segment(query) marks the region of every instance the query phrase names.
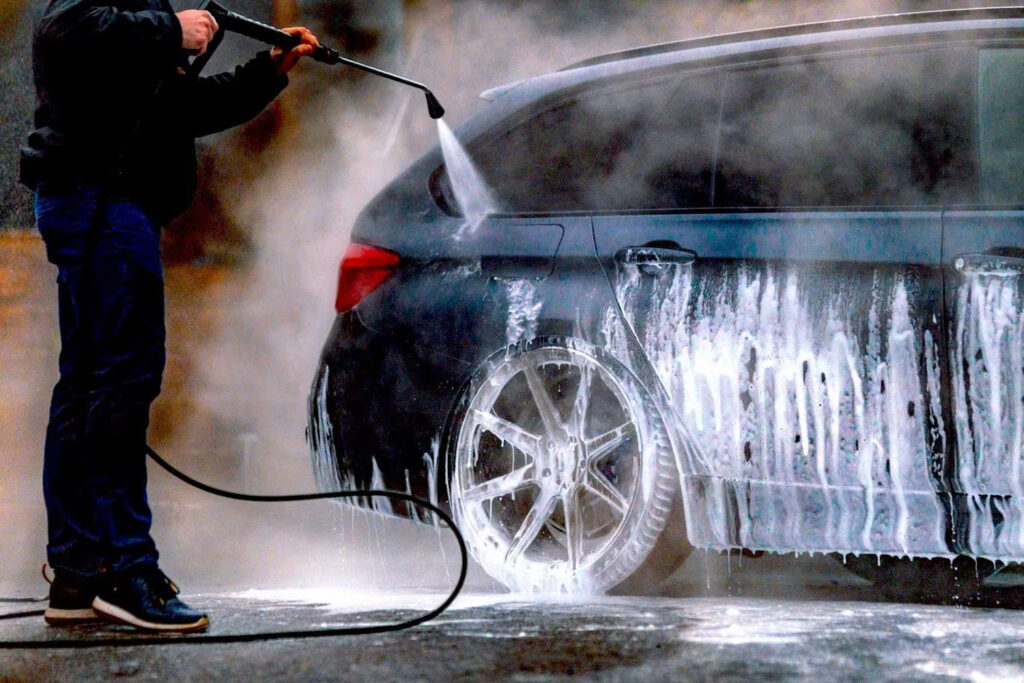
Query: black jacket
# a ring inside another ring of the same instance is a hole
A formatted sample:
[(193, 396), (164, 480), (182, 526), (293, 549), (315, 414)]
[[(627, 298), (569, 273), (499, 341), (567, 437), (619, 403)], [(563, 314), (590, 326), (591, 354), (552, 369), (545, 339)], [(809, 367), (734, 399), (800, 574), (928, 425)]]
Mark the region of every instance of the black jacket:
[(37, 103), (34, 128), (22, 153), (21, 178), (28, 187), (59, 190), (83, 182), (107, 185), (113, 192), (139, 201), (159, 225), (168, 221), (188, 206), (195, 189), (196, 161), (194, 139), (243, 123), (258, 114), (287, 84), (287, 77), (278, 75), (266, 51), (233, 72), (196, 79), (187, 76), (188, 59), (181, 47), (181, 27), (167, 0), (51, 0), (33, 36), (33, 58)]

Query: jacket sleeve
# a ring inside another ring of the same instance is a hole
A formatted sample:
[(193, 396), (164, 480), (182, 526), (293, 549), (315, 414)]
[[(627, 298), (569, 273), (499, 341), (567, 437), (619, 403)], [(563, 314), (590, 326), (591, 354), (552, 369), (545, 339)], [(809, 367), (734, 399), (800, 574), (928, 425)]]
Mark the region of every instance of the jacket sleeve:
[(195, 137), (212, 134), (248, 121), (260, 113), (289, 83), (287, 76), (278, 74), (268, 52), (261, 52), (253, 59), (232, 71), (198, 79), (192, 91), (190, 106), (186, 110), (190, 118), (190, 128)]
[(91, 54), (117, 54), (128, 59), (172, 63), (181, 48), (182, 32), (180, 23), (174, 13), (156, 10), (131, 12), (119, 10), (98, 0), (52, 0), (39, 23), (37, 34), (41, 40), (59, 43), (64, 49), (72, 52), (85, 51)]

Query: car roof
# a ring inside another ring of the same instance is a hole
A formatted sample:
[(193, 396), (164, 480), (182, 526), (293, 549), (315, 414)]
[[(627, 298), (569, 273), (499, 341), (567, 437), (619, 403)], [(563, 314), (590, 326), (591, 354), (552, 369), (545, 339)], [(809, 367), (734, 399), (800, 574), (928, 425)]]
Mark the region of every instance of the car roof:
[[(696, 60), (716, 48), (728, 48), (731, 53), (760, 50), (770, 46), (775, 49), (782, 49), (794, 43), (825, 42), (840, 35), (868, 40), (872, 35), (895, 31), (919, 31), (926, 27), (946, 31), (997, 27), (1000, 21), (1017, 20), (1020, 27), (1024, 28), (1024, 6), (995, 7), (942, 10), (900, 13), (790, 25), (771, 28), (729, 33), (659, 44), (606, 54), (571, 64), (548, 76), (581, 70), (601, 69), (632, 61), (648, 63), (664, 58), (692, 54)], [(482, 100), (494, 101), (526, 83), (543, 81), (545, 77), (539, 76), (501, 85), (481, 93)]]

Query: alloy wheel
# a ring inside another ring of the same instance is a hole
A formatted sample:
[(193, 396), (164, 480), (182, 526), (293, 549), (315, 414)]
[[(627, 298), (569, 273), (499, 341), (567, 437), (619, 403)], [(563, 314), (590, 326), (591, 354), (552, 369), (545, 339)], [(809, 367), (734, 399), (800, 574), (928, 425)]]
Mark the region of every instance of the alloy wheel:
[(660, 462), (664, 439), (656, 438), (660, 423), (651, 420), (649, 403), (637, 380), (619, 364), (582, 345), (536, 345), (513, 350), (488, 365), (469, 392), (456, 435), (451, 495), (456, 518), (483, 568), (511, 587), (522, 590), (592, 592), (609, 589), (642, 562), (645, 554), (637, 546), (637, 529), (665, 524), (662, 515), (647, 512)]

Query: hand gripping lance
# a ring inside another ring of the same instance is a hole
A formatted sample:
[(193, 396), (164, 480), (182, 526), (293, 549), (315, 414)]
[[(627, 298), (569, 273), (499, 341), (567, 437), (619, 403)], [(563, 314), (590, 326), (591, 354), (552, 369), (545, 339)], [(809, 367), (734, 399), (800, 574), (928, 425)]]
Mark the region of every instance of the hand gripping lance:
[[(197, 74), (202, 70), (212, 53), (220, 43), (225, 31), (237, 33), (262, 42), (287, 49), (299, 45), (300, 39), (273, 26), (267, 25), (229, 10), (213, 0), (204, 0), (197, 8), (211, 13), (219, 25), (219, 29), (205, 52), (192, 63), (192, 73)], [(433, 93), (423, 84), (389, 72), (343, 57), (336, 50), (323, 46), (318, 46), (310, 57), (319, 62), (331, 65), (342, 64), (419, 89), (425, 93), (429, 113), (432, 119), (439, 119), (444, 115), (445, 111)]]

